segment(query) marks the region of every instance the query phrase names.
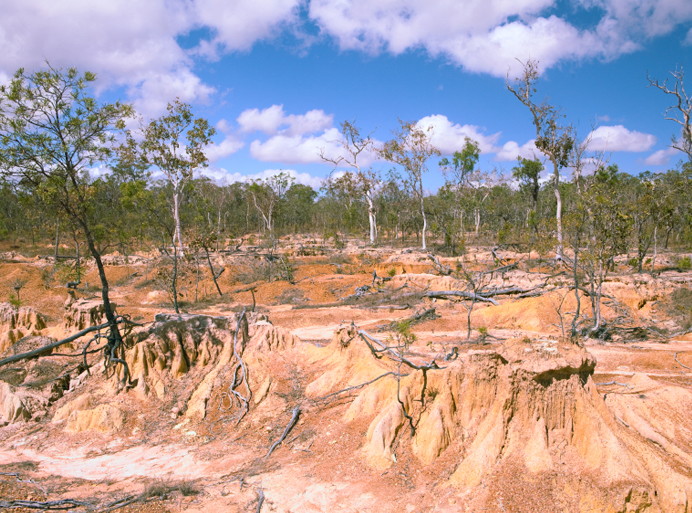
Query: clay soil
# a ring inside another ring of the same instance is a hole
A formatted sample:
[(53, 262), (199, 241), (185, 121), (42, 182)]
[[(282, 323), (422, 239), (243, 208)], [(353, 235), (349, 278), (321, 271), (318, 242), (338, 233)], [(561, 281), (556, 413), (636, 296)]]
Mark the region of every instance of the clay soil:
[[(256, 360), (264, 375), (271, 376), (271, 395), (237, 424), (222, 385), (211, 390), (204, 418), (186, 417), (180, 406), (193, 389), (166, 387), (166, 396), (116, 390), (116, 378), (103, 373), (100, 353), (90, 356), (91, 375), (76, 380), (81, 357), (49, 356), (0, 369), (0, 379), (20, 388), (29, 380), (13, 379), (12, 368), (53, 364), (52, 375), (70, 374), (62, 396), (32, 413), (30, 419), (0, 427), (0, 501), (77, 501), (62, 506), (69, 511), (169, 512), (188, 511), (261, 511), (265, 512), (372, 511), (380, 512), (485, 511), (493, 512), (604, 511), (590, 505), (585, 489), (609, 494), (603, 475), (566, 458), (546, 472), (529, 476), (523, 463), (511, 458), (491, 469), (477, 485), (460, 487), (453, 478), (467, 449), (462, 439), (451, 439), (432, 463), (420, 461), (407, 425), (398, 431), (390, 452), (396, 456), (386, 464), (366, 456), (375, 414), (346, 418), (360, 390), (303, 408), (295, 426), (269, 458), (264, 456), (289, 424), (293, 410), (328, 371), (341, 372), (325, 352), (338, 330), (352, 325), (389, 344), (397, 339), (391, 323), (434, 308), (435, 313), (410, 326), (416, 338), (408, 357), (420, 363), (435, 360), (441, 368), (456, 350), (462, 359), (501, 348), (507, 340), (562, 341), (562, 327), (568, 330), (576, 305), (568, 276), (542, 262), (540, 270), (534, 255), (498, 251), (501, 263), (494, 262), (488, 248), (474, 248), (461, 259), (441, 259), (453, 268), (458, 260), (475, 272), (517, 262), (517, 267), (493, 277), (489, 287), (518, 287), (541, 294), (496, 296), (497, 305), (477, 301), (471, 315), (471, 337), (467, 339), (468, 301), (424, 297), (427, 291), (459, 288), (455, 276), (440, 276), (425, 252), (351, 246), (343, 250), (330, 249), (313, 256), (302, 256), (288, 247), (285, 252), (293, 268), (293, 284), (278, 272), (268, 281), (261, 251), (212, 256), (215, 264), (226, 268), (218, 283), (225, 295), (219, 298), (206, 265), (200, 265), (200, 282), (193, 263), (179, 283), (183, 312), (230, 318), (252, 305), (274, 325), (297, 337), (297, 345)], [(654, 426), (669, 426), (663, 443), (653, 434), (648, 438), (637, 432), (637, 442), (665, 455), (668, 442), (679, 452), (667, 464), (679, 475), (692, 479), (692, 414), (678, 398), (692, 392), (692, 304), (684, 304), (692, 273), (666, 267), (666, 256), (654, 276), (619, 266), (605, 285), (604, 314), (609, 332), (602, 338), (584, 336), (583, 345), (598, 363), (589, 378), (600, 400), (620, 429), (632, 429), (626, 412), (641, 411), (644, 418), (666, 415)], [(67, 267), (56, 270), (50, 257), (32, 257), (8, 246), (0, 261), (0, 302), (9, 302), (15, 280), (24, 279), (20, 302), (45, 316), (48, 326), (41, 335), (63, 337)], [(148, 327), (159, 313), (174, 313), (161, 271), (166, 260), (152, 253), (127, 259), (114, 255), (106, 270), (118, 313)], [(87, 392), (101, 402), (105, 398), (124, 415), (116, 429), (66, 429), (65, 421), (52, 421), (57, 410)], [(98, 298), (98, 276), (88, 261), (77, 298)], [(606, 511), (665, 511), (664, 507), (626, 499)], [(333, 377), (332, 391), (374, 374), (354, 368), (353, 375)], [(375, 286), (360, 297), (351, 297), (359, 286), (373, 285), (373, 270), (379, 276)], [(581, 311), (590, 316), (589, 299), (581, 294)], [(79, 343), (61, 353), (78, 353)], [(692, 511), (691, 504), (670, 511)], [(257, 396), (261, 384), (251, 380)], [(19, 350), (10, 348), (1, 358)]]

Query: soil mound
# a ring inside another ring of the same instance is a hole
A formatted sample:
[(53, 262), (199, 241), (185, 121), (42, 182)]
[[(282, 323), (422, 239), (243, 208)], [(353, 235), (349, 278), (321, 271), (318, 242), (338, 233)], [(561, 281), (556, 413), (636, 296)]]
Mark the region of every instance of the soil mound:
[(7, 350), (19, 340), (25, 336), (30, 335), (37, 335), (42, 329), (46, 328), (46, 321), (45, 317), (37, 312), (31, 307), (22, 307), (18, 308), (8, 303), (0, 303), (0, 355), (4, 354)]
[[(690, 421), (682, 419), (676, 406), (661, 407), (672, 394), (691, 406), (692, 394), (680, 388), (656, 386), (642, 379), (632, 386), (649, 387), (646, 402), (640, 404), (637, 393), (603, 399), (592, 379), (597, 360), (584, 348), (551, 340), (512, 339), (493, 350), (470, 351), (456, 360), (423, 372), (375, 359), (354, 328), (342, 328), (328, 347), (322, 363), (333, 367), (305, 389), (316, 396), (385, 376), (360, 391), (345, 415), (346, 422), (364, 418), (371, 418), (362, 452), (369, 465), (382, 470), (397, 462), (397, 453), (404, 456), (408, 451), (424, 465), (434, 465), (441, 455), (458, 461), (447, 483), (485, 501), (509, 479), (526, 483), (525, 490), (539, 490), (543, 507), (550, 496), (559, 498), (555, 505), (572, 503), (576, 511), (653, 511), (688, 512), (692, 498), (692, 482), (689, 440)], [(661, 406), (658, 413), (651, 418), (646, 411)]]

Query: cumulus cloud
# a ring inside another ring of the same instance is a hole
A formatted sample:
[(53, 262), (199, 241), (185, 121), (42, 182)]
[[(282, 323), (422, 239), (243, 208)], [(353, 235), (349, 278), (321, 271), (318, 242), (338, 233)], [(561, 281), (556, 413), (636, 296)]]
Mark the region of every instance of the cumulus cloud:
[(205, 154), (211, 163), (214, 163), (221, 159), (229, 156), (244, 147), (245, 143), (241, 140), (232, 135), (228, 135), (219, 143), (215, 143), (206, 148)]
[(324, 182), (324, 178), (313, 176), (305, 172), (298, 172), (292, 169), (267, 169), (258, 173), (251, 174), (231, 173), (223, 168), (208, 168), (202, 173), (218, 182), (224, 183), (247, 182), (255, 180), (264, 180), (272, 176), (277, 175), (282, 172), (288, 174), (294, 178), (296, 183), (307, 185), (316, 190), (320, 188)]
[[(273, 106), (260, 110), (256, 108), (243, 111), (237, 119), (243, 133), (260, 131), (268, 135), (273, 135), (278, 132), (290, 136), (317, 132), (331, 127), (333, 123), (333, 115), (326, 115), (323, 110), (313, 110), (301, 115), (286, 115), (282, 105), (271, 105)], [(280, 131), (281, 126), (285, 127)]]
[(309, 5), (309, 14), (323, 32), (334, 38), (342, 49), (352, 49), (375, 53), (383, 51), (399, 54), (408, 50), (422, 48), (434, 56), (443, 55), (469, 70), (503, 76), (512, 68), (516, 69), (515, 57), (524, 60), (530, 57), (539, 60), (545, 69), (562, 60), (595, 57), (612, 58), (638, 49), (640, 39), (668, 33), (678, 25), (692, 19), (692, 4), (687, 0), (576, 0), (571, 8), (603, 13), (597, 23), (582, 29), (576, 27), (563, 18), (547, 14), (558, 6), (557, 0), (523, 0), (512, 2), (501, 0), (469, 0), (460, 5), (444, 0), (429, 0), (424, 3), (413, 0), (392, 1), (388, 0), (312, 0)]
[(676, 155), (680, 155), (679, 150), (670, 147), (665, 149), (659, 150), (648, 156), (643, 162), (647, 165), (651, 165), (662, 166), (668, 164), (670, 157)]
[(452, 123), (446, 116), (438, 114), (424, 117), (416, 123), (421, 128), (426, 129), (430, 129), (431, 139), (431, 143), (442, 152), (442, 154), (449, 155), (462, 150), (464, 146), (466, 137), (479, 143), (479, 147), (482, 153), (491, 153), (495, 151), (495, 144), (500, 136), (500, 132), (488, 136), (482, 133), (478, 126), (470, 125), (461, 125)]
[(588, 147), (589, 150), (595, 151), (618, 152), (616, 151), (637, 152), (643, 152), (648, 151), (656, 144), (656, 136), (636, 131), (631, 131), (619, 124), (614, 126), (602, 126), (591, 132), (591, 141)]
[(318, 136), (312, 135), (308, 136), (298, 135), (276, 135), (263, 142), (255, 139), (250, 145), (250, 152), (253, 157), (261, 161), (270, 162), (285, 162), (289, 164), (323, 163), (319, 152), (324, 151), (325, 155), (332, 158), (338, 157), (341, 153), (341, 133), (335, 128), (330, 128)]
[(494, 160), (502, 162), (507, 161), (516, 161), (519, 157), (528, 159), (532, 159), (536, 157), (540, 158), (544, 155), (536, 148), (534, 139), (533, 139), (520, 146), (516, 141), (510, 141), (504, 144), (497, 152)]
[(259, 2), (255, 0), (236, 0), (232, 2), (225, 0), (195, 0), (192, 7), (199, 25), (213, 28), (213, 36), (208, 40), (202, 41), (195, 52), (213, 59), (221, 53), (237, 50), (248, 50), (254, 42), (276, 36), (282, 27), (288, 26), (297, 22), (298, 9), (302, 0), (263, 0)]

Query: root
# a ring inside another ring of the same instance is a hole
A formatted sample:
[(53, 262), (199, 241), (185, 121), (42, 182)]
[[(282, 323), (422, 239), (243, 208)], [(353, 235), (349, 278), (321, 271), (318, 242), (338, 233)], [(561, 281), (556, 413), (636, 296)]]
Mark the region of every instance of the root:
[(264, 458), (265, 462), (274, 451), (285, 439), (297, 422), (301, 411), (299, 406), (296, 406), (293, 411), (292, 416), (289, 422), (281, 436), (270, 448)]

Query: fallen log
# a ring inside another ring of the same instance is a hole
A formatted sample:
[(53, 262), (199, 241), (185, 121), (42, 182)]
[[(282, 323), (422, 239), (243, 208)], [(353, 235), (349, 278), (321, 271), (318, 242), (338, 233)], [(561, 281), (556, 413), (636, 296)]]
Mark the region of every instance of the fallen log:
[(432, 298), (446, 299), (449, 297), (462, 297), (468, 299), (484, 302), (489, 302), (498, 307), (499, 303), (491, 298), (468, 292), (464, 291), (452, 290), (446, 291), (432, 291), (426, 292), (421, 295)]
[[(15, 355), (0, 360), (0, 367), (15, 362), (43, 355), (55, 348), (73, 341), (89, 333), (110, 327), (110, 323), (109, 322), (86, 328), (71, 336), (28, 352)], [(116, 322), (124, 322), (124, 320), (119, 320)]]

